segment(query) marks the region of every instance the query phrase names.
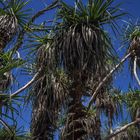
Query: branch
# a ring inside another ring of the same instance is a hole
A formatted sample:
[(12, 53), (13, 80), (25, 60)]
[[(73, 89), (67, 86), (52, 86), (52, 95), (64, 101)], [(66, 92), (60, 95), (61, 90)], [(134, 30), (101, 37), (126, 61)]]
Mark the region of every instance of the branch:
[(35, 21), (35, 19), (42, 15), (47, 11), (48, 11), (57, 7), (58, 6), (57, 2), (58, 4), (58, 0), (56, 0), (51, 4), (47, 6), (47, 7), (42, 10), (41, 10), (34, 15), (31, 19), (28, 24), (29, 24)]
[(129, 53), (120, 61), (120, 63), (115, 66), (102, 80), (97, 87), (94, 92), (89, 102), (87, 110), (88, 109), (89, 111), (91, 104), (92, 106), (93, 101), (94, 102), (99, 90), (102, 88), (105, 83), (110, 77), (111, 75), (112, 77), (112, 75), (121, 65), (122, 64), (128, 59), (126, 58), (129, 58), (134, 51), (133, 51)]
[(134, 75), (137, 81), (139, 86), (140, 86), (140, 81), (137, 74), (137, 56), (135, 56), (134, 63), (134, 70), (133, 68)]
[(140, 122), (140, 118), (136, 120), (123, 126), (124, 127), (119, 128), (119, 130), (117, 130), (113, 133), (106, 137), (104, 140), (108, 140), (112, 138), (112, 137), (116, 137), (115, 136), (129, 128), (131, 126), (136, 124)]
[(29, 82), (18, 90), (12, 94), (10, 95), (10, 99), (11, 98), (18, 95), (19, 93), (23, 91), (27, 88), (32, 84), (34, 83), (40, 73), (41, 69), (39, 69), (39, 70)]

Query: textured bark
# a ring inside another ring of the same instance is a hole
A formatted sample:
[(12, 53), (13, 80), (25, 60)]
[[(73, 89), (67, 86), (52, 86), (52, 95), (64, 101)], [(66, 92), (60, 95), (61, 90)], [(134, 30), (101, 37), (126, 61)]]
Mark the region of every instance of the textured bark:
[(70, 95), (71, 100), (68, 106), (68, 113), (65, 129), (63, 133), (62, 140), (77, 140), (81, 137), (86, 134), (86, 131), (84, 130), (82, 125), (79, 120), (85, 117), (86, 116), (86, 112), (84, 111), (85, 109), (81, 102), (82, 93), (81, 84), (80, 86), (79, 82), (75, 82), (72, 87), (73, 91), (72, 89)]
[(67, 117), (65, 125), (63, 130), (62, 131), (62, 140), (85, 140), (85, 139), (93, 137), (94, 134), (95, 136), (95, 131), (94, 127), (98, 127), (97, 126), (97, 124), (95, 125), (96, 120), (95, 116), (91, 116), (89, 117), (85, 107), (82, 103), (82, 99), (84, 88), (83, 84), (84, 82), (77, 76), (73, 76), (78, 78), (75, 78), (73, 83), (72, 86), (69, 91), (70, 91), (70, 101), (68, 105)]

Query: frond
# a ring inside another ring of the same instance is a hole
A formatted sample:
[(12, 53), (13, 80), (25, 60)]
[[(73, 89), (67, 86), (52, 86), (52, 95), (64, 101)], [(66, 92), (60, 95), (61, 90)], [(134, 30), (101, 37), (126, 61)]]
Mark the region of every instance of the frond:
[(130, 43), (131, 43), (131, 42), (135, 37), (139, 37), (140, 35), (140, 22), (138, 21), (135, 22), (131, 20), (128, 22), (127, 21), (123, 28), (124, 33), (123, 38), (124, 43), (128, 43), (126, 42)]
[(1, 58), (0, 63), (0, 92), (2, 92), (2, 91), (7, 89), (7, 88), (10, 84), (12, 80), (12, 74), (10, 72), (11, 69), (16, 68), (22, 65), (24, 62), (23, 60), (19, 58), (17, 59), (12, 58), (11, 53), (12, 52), (9, 52), (5, 53), (0, 53), (0, 60)]
[[(53, 35), (54, 41), (55, 42), (51, 45), (54, 50), (56, 67), (63, 68), (66, 72), (71, 78), (73, 80), (75, 76), (75, 79), (80, 79), (83, 84), (84, 85), (90, 81), (93, 83), (92, 78), (92, 77), (96, 77), (96, 74), (102, 75), (102, 72), (110, 69), (110, 65), (109, 62), (112, 62), (113, 65), (116, 61), (116, 54), (113, 47), (112, 46), (110, 38), (107, 32), (105, 32), (103, 28), (99, 25), (101, 21), (100, 22), (100, 18), (94, 17), (93, 16), (95, 11), (98, 16), (98, 11), (101, 7), (100, 8), (100, 3), (102, 3), (102, 5), (105, 9), (104, 8), (105, 12), (107, 9), (106, 8), (114, 1), (110, 1), (109, 0), (110, 4), (107, 4), (107, 2), (100, 1), (92, 1), (87, 7), (80, 1), (76, 1), (76, 9), (62, 2), (62, 5), (63, 13), (60, 8), (60, 12), (57, 14), (59, 15), (61, 20), (60, 24), (56, 25), (56, 27), (54, 31), (57, 33)], [(89, 13), (92, 12), (94, 13)], [(88, 17), (88, 22), (87, 20)]]
[[(66, 86), (61, 85), (61, 83), (57, 82), (60, 80), (54, 78), (52, 74), (51, 76), (44, 76), (42, 77), (36, 82), (34, 90), (34, 95), (33, 100), (34, 98), (33, 107), (33, 122), (32, 120), (33, 127), (32, 125), (33, 130), (33, 134), (38, 134), (39, 132), (41, 136), (42, 135), (44, 134), (41, 134), (40, 129), (41, 128), (42, 133), (45, 133), (44, 136), (46, 135), (46, 137), (49, 136), (53, 135), (53, 133), (56, 128), (56, 122), (58, 118), (59, 113), (61, 109), (61, 106), (66, 102), (67, 98), (66, 89), (65, 91)], [(43, 125), (46, 124), (46, 127)], [(42, 128), (45, 127), (44, 129)], [(37, 130), (38, 132), (35, 131)], [(51, 132), (51, 135), (50, 134)]]
[(59, 32), (54, 38), (54, 42), (52, 45), (53, 50), (54, 48), (55, 54), (55, 62), (57, 67), (62, 67), (69, 75), (73, 80), (74, 77), (78, 79), (78, 78), (82, 79), (83, 83), (91, 80), (91, 77), (95, 76), (97, 72), (101, 75), (102, 71), (106, 71), (107, 67), (111, 66), (107, 63), (112, 60), (115, 64), (115, 58), (113, 54), (115, 54), (114, 50), (111, 44), (110, 39), (105, 32), (93, 26), (79, 25), (74, 25), (76, 26), (72, 26), (67, 30), (59, 31)]
[(63, 21), (62, 25), (66, 27), (68, 27), (72, 25), (79, 24), (84, 24), (88, 25), (91, 24), (95, 26), (96, 27), (100, 27), (105, 24), (111, 24), (113, 28), (115, 25), (115, 20), (119, 18), (125, 14), (126, 13), (121, 12), (120, 8), (120, 4), (113, 6), (112, 7), (112, 2), (113, 4), (114, 0), (106, 0), (108, 1), (102, 0), (88, 0), (87, 4), (86, 5), (81, 1), (83, 0), (76, 0), (75, 5), (76, 6), (72, 6), (65, 4), (67, 3), (61, 2), (60, 5), (61, 3), (60, 9), (58, 15)]
[(9, 135), (11, 134), (7, 133), (8, 132), (4, 129), (6, 128), (0, 128), (0, 139), (5, 140), (12, 140), (10, 139), (17, 140), (30, 140), (30, 137), (26, 134), (27, 133), (23, 131), (22, 128), (18, 128), (15, 126), (9, 126), (11, 130), (13, 133), (14, 134)]
[(16, 35), (20, 28), (24, 28), (22, 27), (25, 26), (27, 19), (29, 15), (30, 14), (25, 12), (27, 12), (24, 8), (28, 2), (26, 2), (22, 0), (8, 0), (10, 1), (1, 0), (0, 3), (2, 3), (3, 7), (1, 8), (0, 9), (0, 51), (4, 49), (8, 43), (12, 40), (15, 35)]
[(5, 14), (3, 15), (8, 15), (14, 18), (17, 22), (19, 26), (23, 27), (26, 23), (30, 15), (30, 9), (26, 9), (26, 7), (25, 9), (26, 5), (30, 2), (26, 0), (25, 1), (23, 0), (12, 0), (4, 1), (6, 0), (1, 0), (0, 3), (4, 3), (2, 5), (4, 6), (0, 9), (1, 13), (0, 11), (1, 15)]

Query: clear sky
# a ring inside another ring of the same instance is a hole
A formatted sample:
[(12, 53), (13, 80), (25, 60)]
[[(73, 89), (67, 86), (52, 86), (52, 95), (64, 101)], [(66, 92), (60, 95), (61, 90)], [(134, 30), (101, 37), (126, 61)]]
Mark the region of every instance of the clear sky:
[[(140, 0), (116, 0), (116, 2), (123, 2), (122, 7), (121, 5), (122, 10), (123, 10), (131, 14), (132, 15), (128, 16), (134, 19), (135, 19), (140, 17)], [(118, 87), (124, 91), (126, 91), (128, 87), (128, 84), (131, 80), (131, 84), (133, 82), (133, 84), (137, 86), (136, 82), (134, 82), (130, 79), (130, 74), (127, 69), (129, 68), (127, 66), (124, 71), (118, 76), (116, 76), (116, 79), (114, 83), (115, 86)], [(32, 8), (35, 14), (38, 10), (44, 8), (44, 6), (52, 2), (49, 0), (31, 0), (31, 1), (28, 7)], [(25, 121), (24, 121), (21, 119), (19, 119), (19, 126), (21, 126), (23, 124), (26, 130), (29, 130), (30, 123), (29, 125), (30, 119), (30, 115), (31, 107), (29, 106), (23, 113), (23, 117)], [(117, 38), (114, 37), (113, 40), (113, 44), (114, 44), (116, 49), (120, 55), (121, 57), (124, 52), (117, 48), (120, 48), (120, 44), (119, 37)], [(26, 78), (26, 75), (22, 75), (19, 73), (17, 73), (18, 78), (20, 85), (20, 87), (26, 83), (29, 79), (29, 77)], [(49, 12), (48, 14), (47, 12), (45, 16), (41, 16), (36, 22), (37, 23), (41, 23), (45, 18), (49, 19), (52, 15), (52, 12)], [(73, 0), (64, 0), (67, 2), (71, 4), (75, 1)], [(120, 27), (125, 23), (122, 21), (120, 21)], [(24, 51), (20, 54), (24, 57)], [(125, 19), (125, 20), (129, 18), (127, 17), (123, 18)], [(18, 72), (18, 68), (16, 71)], [(86, 0), (83, 1), (86, 2)]]

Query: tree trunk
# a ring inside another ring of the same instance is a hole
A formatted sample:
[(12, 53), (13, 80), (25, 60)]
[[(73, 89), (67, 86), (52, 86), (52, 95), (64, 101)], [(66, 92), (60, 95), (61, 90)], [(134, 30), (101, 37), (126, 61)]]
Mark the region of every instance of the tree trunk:
[(82, 98), (84, 89), (84, 85), (82, 80), (78, 80), (81, 78), (75, 78), (73, 83), (69, 91), (70, 91), (70, 100), (68, 105), (68, 109), (66, 122), (64, 128), (62, 132), (62, 140), (82, 140), (93, 137), (94, 133), (95, 121), (95, 116), (89, 115), (87, 111), (86, 112), (86, 108), (82, 103)]
[(97, 121), (96, 131), (95, 140), (101, 140), (101, 130), (100, 129), (101, 125), (100, 118), (100, 110), (98, 108), (96, 111), (96, 123)]
[(70, 94), (70, 101), (68, 107), (68, 111), (67, 115), (68, 113), (66, 124), (64, 129), (65, 129), (62, 135), (62, 140), (77, 140), (81, 138), (82, 136), (86, 134), (86, 131), (84, 130), (82, 125), (80, 121), (78, 120), (85, 118), (83, 117), (87, 117), (86, 116), (85, 108), (81, 102), (82, 93), (81, 84), (77, 82), (75, 82), (75, 85), (74, 83), (72, 89), (73, 89)]

